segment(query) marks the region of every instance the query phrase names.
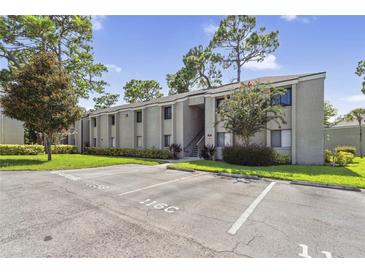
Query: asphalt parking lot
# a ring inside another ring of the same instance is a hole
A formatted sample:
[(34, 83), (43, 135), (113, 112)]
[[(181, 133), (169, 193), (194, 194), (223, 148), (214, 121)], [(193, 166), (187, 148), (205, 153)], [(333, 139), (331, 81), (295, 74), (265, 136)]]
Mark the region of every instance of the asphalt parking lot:
[(342, 257), (365, 257), (365, 193), (291, 185), (286, 183), (257, 180), (241, 182), (234, 179), (201, 172), (185, 172), (166, 169), (165, 165), (153, 166), (124, 165), (100, 168), (62, 171), (18, 172), (0, 172), (0, 257), (295, 257), (314, 257), (319, 258)]

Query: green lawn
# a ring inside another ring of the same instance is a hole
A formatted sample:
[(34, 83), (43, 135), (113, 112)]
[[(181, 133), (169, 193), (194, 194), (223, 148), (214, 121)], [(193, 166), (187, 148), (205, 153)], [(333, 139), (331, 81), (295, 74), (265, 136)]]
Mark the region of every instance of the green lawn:
[(217, 161), (208, 161), (206, 160), (172, 164), (173, 168), (174, 167), (198, 170), (202, 171), (231, 173), (251, 175), (255, 175), (264, 177), (287, 180), (295, 180), (317, 182), (344, 185), (353, 186), (363, 188), (365, 188), (365, 158), (362, 159), (357, 157), (354, 162), (346, 167), (315, 166), (293, 165), (287, 165), (263, 167), (256, 167), (235, 165)]
[(160, 163), (159, 161), (153, 160), (130, 158), (91, 155), (73, 154), (54, 154), (51, 161), (47, 161), (47, 155), (0, 155), (0, 170), (52, 170), (73, 169), (97, 167), (100, 167), (113, 165), (130, 164), (155, 165)]

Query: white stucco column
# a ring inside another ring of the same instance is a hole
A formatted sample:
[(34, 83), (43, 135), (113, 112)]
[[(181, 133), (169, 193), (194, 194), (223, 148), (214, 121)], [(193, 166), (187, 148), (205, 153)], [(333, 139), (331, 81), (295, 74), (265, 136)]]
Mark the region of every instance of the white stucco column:
[(293, 84), (292, 87), (292, 108), (291, 119), (292, 123), (291, 128), (291, 154), (292, 164), (296, 164), (297, 160), (296, 151), (296, 119), (297, 121), (296, 112), (296, 103), (297, 105), (296, 98), (296, 84)]
[(147, 138), (146, 134), (147, 130), (146, 115), (146, 109), (144, 108), (140, 111), (142, 111), (142, 147), (145, 148), (146, 148)]
[(131, 118), (131, 134), (132, 148), (135, 148), (136, 146), (136, 119), (135, 115), (136, 117), (136, 112), (135, 110), (131, 110), (130, 112)]
[(159, 145), (160, 147), (158, 148), (162, 149), (163, 147), (163, 127), (164, 119), (163, 112), (163, 108), (161, 105), (159, 108), (159, 139), (160, 143)]
[(172, 116), (171, 131), (172, 135), (171, 133), (171, 144), (175, 143), (176, 142), (175, 140), (176, 120), (176, 103), (174, 103), (171, 108), (172, 112)]
[(119, 113), (115, 113), (115, 141), (116, 147), (120, 147), (120, 115), (122, 115), (118, 112)]

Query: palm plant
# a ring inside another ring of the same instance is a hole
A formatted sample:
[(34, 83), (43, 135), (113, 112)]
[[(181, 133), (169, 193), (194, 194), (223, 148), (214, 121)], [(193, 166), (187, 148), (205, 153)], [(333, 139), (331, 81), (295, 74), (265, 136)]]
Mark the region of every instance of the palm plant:
[(360, 155), (361, 159), (363, 157), (362, 138), (362, 124), (365, 120), (365, 109), (363, 108), (358, 108), (353, 110), (345, 116), (345, 119), (348, 121), (352, 121), (357, 120), (359, 127), (359, 137), (360, 151)]

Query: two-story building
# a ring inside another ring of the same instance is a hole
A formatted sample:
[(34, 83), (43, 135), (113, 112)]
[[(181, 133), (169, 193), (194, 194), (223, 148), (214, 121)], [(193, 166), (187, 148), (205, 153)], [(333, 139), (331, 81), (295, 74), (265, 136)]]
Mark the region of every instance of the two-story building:
[[(145, 148), (166, 148), (173, 143), (180, 144), (183, 149), (182, 156), (197, 156), (198, 148), (203, 145), (214, 145), (216, 149), (216, 159), (222, 159), (222, 147), (240, 143), (240, 138), (227, 131), (217, 115), (217, 108), (223, 98), (242, 84), (236, 83), (209, 89), (195, 91), (163, 97), (145, 102), (128, 104), (99, 110), (89, 113), (76, 123), (73, 139), (75, 144), (82, 148), (86, 146), (108, 147)], [(286, 89), (286, 93), (275, 101), (284, 107), (286, 123), (278, 125), (272, 122), (267, 125), (267, 130), (261, 132), (252, 138), (252, 142), (272, 147), (276, 150), (289, 156), (293, 164), (322, 164), (324, 140), (323, 136), (323, 113), (325, 72), (307, 74), (263, 77), (250, 80), (266, 84), (272, 87), (281, 87)]]

